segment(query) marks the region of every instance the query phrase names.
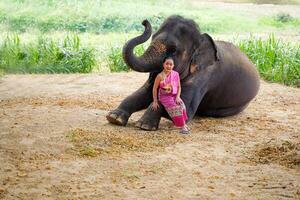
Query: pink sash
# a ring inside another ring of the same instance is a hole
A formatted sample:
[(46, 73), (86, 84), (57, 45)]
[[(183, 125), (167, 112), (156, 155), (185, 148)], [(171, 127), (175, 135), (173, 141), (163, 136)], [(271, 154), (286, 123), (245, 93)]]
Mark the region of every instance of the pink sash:
[(171, 85), (172, 89), (172, 94), (175, 94), (176, 95), (178, 91), (178, 87), (180, 79), (179, 74), (179, 73), (173, 70), (172, 70), (168, 76), (164, 77), (164, 79), (160, 84), (160, 88), (163, 92), (163, 89), (162, 88), (168, 85)]

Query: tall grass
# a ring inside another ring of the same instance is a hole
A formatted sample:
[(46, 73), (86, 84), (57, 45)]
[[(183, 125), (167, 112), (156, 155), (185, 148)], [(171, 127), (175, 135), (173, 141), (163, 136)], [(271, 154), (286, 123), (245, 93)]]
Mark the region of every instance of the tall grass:
[[(108, 52), (107, 60), (109, 68), (111, 72), (130, 71), (130, 69), (125, 63), (122, 56), (122, 46), (120, 45), (115, 45), (117, 46), (112, 46), (109, 53)], [(138, 45), (134, 50), (134, 54), (138, 56), (142, 55), (144, 53), (145, 49), (143, 45)]]
[[(293, 44), (291, 43), (285, 42), (280, 39), (276, 39), (272, 33), (267, 39), (257, 38), (253, 36), (247, 39), (239, 40), (241, 41), (236, 42), (237, 46), (249, 57), (252, 62), (256, 65), (261, 77), (269, 81), (275, 82), (282, 83), (286, 85), (291, 85), (295, 86), (300, 87), (300, 43)], [(111, 47), (108, 56), (108, 65), (111, 72), (129, 71), (129, 69), (124, 62), (122, 56), (122, 45)], [(135, 50), (135, 55), (141, 55), (145, 50), (145, 46), (139, 45)]]
[(280, 39), (276, 39), (274, 35), (272, 34), (265, 40), (251, 36), (249, 39), (242, 40), (237, 43), (241, 50), (245, 52), (248, 57), (255, 63), (258, 69), (261, 76), (265, 79), (269, 81), (282, 83), (288, 85), (292, 85), (300, 87), (300, 44), (298, 43), (295, 44), (284, 42)]
[(96, 63), (94, 51), (92, 48), (85, 48), (81, 47), (79, 37), (75, 34), (66, 36), (62, 41), (56, 41), (43, 37), (38, 38), (38, 42), (26, 44), (22, 44), (19, 36), (14, 34), (15, 35), (8, 35), (0, 45), (0, 71), (4, 71), (6, 73), (78, 73), (86, 73), (90, 72)]
[[(80, 42), (78, 35), (67, 35), (64, 39), (60, 41), (43, 37), (39, 37), (38, 42), (22, 43), (19, 35), (8, 35), (0, 44), (0, 74), (7, 73), (72, 73), (77, 72), (82, 73), (86, 73), (90, 72), (100, 63), (108, 68), (110, 72), (130, 71), (130, 68), (124, 63), (122, 55), (122, 45), (119, 40), (108, 48), (101, 47), (101, 51), (97, 51), (91, 48), (85, 47)], [(267, 39), (257, 38), (253, 36), (247, 39), (240, 40), (235, 42), (240, 48), (252, 61), (257, 67), (261, 77), (269, 81), (282, 83), (288, 85), (292, 85), (300, 87), (300, 44), (285, 42), (280, 39), (276, 39), (274, 35), (270, 35)], [(134, 53), (138, 56), (143, 54), (149, 41), (147, 43), (138, 46), (134, 49)], [(90, 46), (90, 43), (85, 46)]]

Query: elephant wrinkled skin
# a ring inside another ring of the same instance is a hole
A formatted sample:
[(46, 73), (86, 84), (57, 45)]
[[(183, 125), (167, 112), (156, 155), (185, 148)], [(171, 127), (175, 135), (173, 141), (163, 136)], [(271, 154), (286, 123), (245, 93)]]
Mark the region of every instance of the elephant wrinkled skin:
[(128, 41), (123, 48), (123, 58), (127, 65), (132, 69), (139, 72), (150, 72), (149, 77), (145, 84), (135, 92), (123, 100), (117, 109), (109, 112), (106, 117), (109, 122), (119, 125), (126, 125), (131, 114), (143, 109), (148, 109), (137, 123), (137, 126), (145, 130), (156, 130), (162, 116), (170, 119), (162, 105), (157, 112), (151, 109), (152, 97), (152, 89), (154, 81), (157, 75), (162, 69), (162, 62), (164, 57), (169, 53), (173, 53), (175, 65), (174, 70), (179, 72), (181, 81), (182, 89), (181, 97), (185, 103), (189, 120), (190, 120), (196, 115), (200, 115), (216, 117), (224, 117), (237, 114), (246, 108), (249, 103), (256, 95), (259, 89), (259, 76), (255, 66), (247, 57), (247, 56), (231, 43), (222, 41), (215, 41), (206, 33), (201, 33), (197, 24), (192, 20), (184, 18), (180, 16), (172, 16), (167, 19), (153, 35), (152, 40), (150, 45), (142, 56), (138, 57), (134, 55), (133, 50), (136, 46), (143, 43), (149, 39), (152, 33), (152, 29), (150, 23), (145, 19), (142, 24), (146, 27), (143, 34)]

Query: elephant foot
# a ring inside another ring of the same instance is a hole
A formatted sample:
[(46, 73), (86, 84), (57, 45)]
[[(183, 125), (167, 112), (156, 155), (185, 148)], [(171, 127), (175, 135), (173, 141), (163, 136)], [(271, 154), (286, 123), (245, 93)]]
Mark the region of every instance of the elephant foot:
[(158, 129), (158, 125), (145, 123), (144, 121), (140, 121), (140, 120), (136, 122), (135, 126), (143, 130), (150, 131), (154, 131)]
[(159, 123), (160, 120), (151, 119), (142, 117), (142, 118), (137, 121), (135, 125), (137, 127), (143, 130), (150, 131), (154, 131), (158, 129)]
[(158, 129), (159, 124), (162, 114), (163, 110), (163, 106), (161, 105), (160, 105), (158, 110), (157, 111), (153, 111), (152, 108), (152, 102), (148, 107), (146, 111), (142, 117), (137, 121), (136, 126), (137, 127), (143, 130), (152, 131), (154, 131)]
[(125, 126), (127, 123), (129, 118), (129, 114), (124, 111), (117, 109), (116, 110), (110, 111), (106, 116), (106, 118), (110, 123), (122, 126)]

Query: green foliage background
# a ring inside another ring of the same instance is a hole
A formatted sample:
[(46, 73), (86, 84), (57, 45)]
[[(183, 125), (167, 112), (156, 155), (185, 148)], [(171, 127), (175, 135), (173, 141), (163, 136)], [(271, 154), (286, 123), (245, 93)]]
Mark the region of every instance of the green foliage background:
[[(140, 1), (136, 0), (88, 0), (1, 0), (0, 5), (0, 73), (68, 73), (109, 72), (127, 71), (129, 70), (123, 61), (121, 50), (127, 40), (140, 34), (143, 30), (141, 23), (144, 19), (149, 19), (155, 32), (168, 16), (176, 14), (195, 20), (199, 25), (202, 32), (206, 32), (218, 39), (230, 40), (241, 48), (257, 66), (262, 77), (270, 81), (280, 82), (285, 84), (299, 86), (300, 67), (299, 62), (299, 41), (285, 41), (275, 35), (300, 35), (300, 19), (289, 14), (280, 12), (267, 14), (258, 12), (244, 7), (237, 9), (233, 7), (224, 8), (208, 4), (197, 4), (187, 0), (163, 0), (159, 1), (151, 0)], [(300, 0), (278, 0), (272, 3), (278, 4), (287, 3), (300, 4)], [(135, 50), (137, 54), (142, 54), (150, 41), (138, 46)], [(231, 0), (225, 2), (235, 2), (270, 3), (267, 1)], [(263, 38), (254, 35), (264, 33)], [(248, 38), (250, 32), (252, 36)]]

